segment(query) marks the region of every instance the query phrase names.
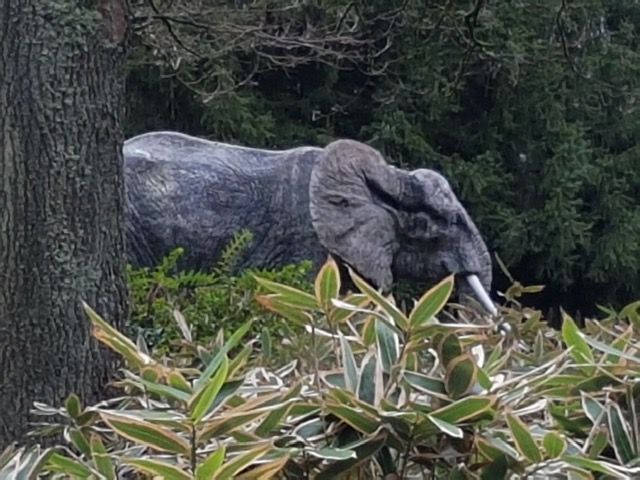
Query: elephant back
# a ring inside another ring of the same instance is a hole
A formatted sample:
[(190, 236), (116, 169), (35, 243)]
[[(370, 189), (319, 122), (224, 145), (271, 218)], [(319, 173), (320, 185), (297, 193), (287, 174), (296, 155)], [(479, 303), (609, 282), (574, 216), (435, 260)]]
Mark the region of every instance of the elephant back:
[(311, 225), (308, 208), (308, 185), (311, 171), (321, 150), (309, 147), (281, 151), (253, 149), (204, 140), (173, 132), (155, 132), (132, 138), (124, 144), (125, 186), (127, 197), (127, 233), (131, 260), (146, 266), (155, 264), (177, 246), (185, 247), (185, 267), (207, 269), (214, 265), (223, 249), (239, 230), (250, 230), (255, 238), (240, 261), (242, 267), (273, 267), (318, 256), (319, 243)]

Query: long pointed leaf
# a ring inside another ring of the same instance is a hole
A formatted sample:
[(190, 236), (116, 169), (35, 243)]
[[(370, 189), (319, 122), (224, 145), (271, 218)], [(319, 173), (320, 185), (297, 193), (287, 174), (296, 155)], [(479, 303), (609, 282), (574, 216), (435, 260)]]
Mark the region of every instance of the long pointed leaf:
[(409, 327), (409, 322), (405, 315), (391, 302), (385, 298), (382, 294), (373, 288), (353, 271), (352, 269), (349, 269), (350, 275), (356, 286), (365, 294), (389, 316), (402, 331), (406, 331)]
[(155, 424), (123, 415), (108, 414), (104, 412), (100, 412), (100, 417), (115, 431), (120, 435), (130, 440), (150, 447), (157, 450), (181, 454), (189, 457), (191, 453), (190, 445), (186, 440), (170, 430)]
[(463, 438), (463, 431), (458, 427), (452, 424), (442, 420), (436, 417), (428, 416), (429, 420), (441, 431), (446, 434), (452, 437), (457, 438)]
[(387, 373), (391, 371), (392, 366), (397, 362), (399, 351), (399, 340), (397, 335), (383, 322), (377, 319), (375, 327), (376, 333), (376, 341), (383, 371)]
[[(562, 336), (567, 346), (572, 349), (570, 353), (575, 362), (581, 364), (594, 364), (594, 359), (593, 354), (584, 336), (571, 317), (564, 312), (563, 312)], [(582, 368), (589, 376), (594, 371), (595, 367), (588, 366)]]
[(633, 447), (631, 432), (628, 424), (624, 417), (620, 408), (617, 404), (610, 404), (607, 411), (609, 427), (612, 439), (612, 443), (618, 460), (624, 465), (630, 462), (636, 458), (636, 453)]
[(255, 468), (236, 477), (236, 480), (267, 480), (272, 478), (278, 474), (285, 466), (289, 460), (289, 456), (284, 456), (284, 457), (274, 461), (260, 465)]
[(333, 259), (329, 258), (325, 263), (318, 273), (314, 284), (316, 300), (321, 305), (325, 312), (330, 312), (332, 300), (338, 297), (341, 285), (339, 270), (337, 265)]
[(524, 457), (532, 463), (538, 463), (542, 461), (542, 456), (541, 452), (529, 430), (522, 420), (510, 413), (506, 413), (506, 417), (507, 423), (511, 432), (517, 449)]
[(307, 293), (289, 286), (280, 284), (257, 276), (253, 276), (259, 284), (272, 292), (276, 293), (281, 295), (283, 300), (290, 305), (309, 310), (318, 310), (318, 303), (314, 297)]
[(342, 360), (344, 371), (345, 387), (355, 394), (358, 382), (358, 372), (356, 362), (350, 345), (341, 332), (339, 332), (340, 342), (341, 346)]
[(210, 378), (218, 368), (222, 362), (224, 357), (234, 348), (238, 345), (240, 341), (246, 334), (249, 330), (254, 320), (249, 320), (234, 332), (225, 344), (217, 353), (195, 384), (194, 390), (198, 391), (203, 388)]
[(218, 470), (219, 470), (223, 463), (226, 451), (224, 444), (218, 449), (207, 457), (202, 463), (200, 463), (196, 469), (196, 480), (207, 480), (213, 477)]
[(189, 405), (191, 417), (194, 423), (197, 424), (205, 415), (213, 404), (225, 381), (226, 380), (229, 367), (229, 362), (227, 356), (224, 354), (220, 367), (213, 376), (205, 387), (200, 390), (198, 394), (195, 395)]
[(155, 475), (167, 480), (192, 480), (193, 477), (179, 468), (171, 464), (157, 460), (148, 459), (126, 458), (122, 460), (123, 464), (130, 466), (137, 470)]
[(266, 443), (238, 456), (224, 464), (220, 470), (211, 478), (214, 480), (223, 480), (235, 478), (238, 473), (246, 468), (259, 458), (263, 456), (272, 448), (270, 444)]
[(450, 275), (444, 279), (425, 293), (416, 304), (409, 317), (409, 321), (412, 328), (421, 326), (430, 321), (446, 304), (452, 292), (454, 284), (454, 276)]
[(430, 416), (435, 417), (449, 423), (454, 424), (477, 417), (491, 410), (496, 401), (496, 396), (470, 396), (457, 401), (451, 404), (430, 413)]

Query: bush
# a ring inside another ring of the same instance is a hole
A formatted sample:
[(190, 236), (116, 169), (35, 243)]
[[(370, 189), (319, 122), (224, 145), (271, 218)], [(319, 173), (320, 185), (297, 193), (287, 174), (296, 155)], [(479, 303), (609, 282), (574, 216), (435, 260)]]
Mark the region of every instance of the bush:
[[(454, 284), (450, 276), (424, 294), (406, 315), (352, 272), (352, 279), (362, 293), (339, 298), (340, 279), (336, 265), (330, 261), (322, 268), (310, 293), (262, 278), (256, 279), (269, 293), (260, 296), (261, 303), (302, 328), (308, 346), (305, 357), (274, 369), (263, 368), (264, 352), (254, 351), (252, 343), (243, 340), (252, 327), (247, 321), (225, 341), (220, 334), (204, 345), (192, 340), (190, 327), (178, 316), (183, 348), (180, 356), (152, 357), (86, 307), (96, 338), (123, 357), (127, 367), (115, 385), (123, 392), (116, 398), (85, 408), (73, 394), (61, 409), (36, 404), (36, 411), (45, 418), (35, 434), (64, 433), (66, 444), (49, 449), (6, 451), (0, 458), (0, 476), (9, 471), (21, 473), (41, 471), (55, 478), (118, 478), (136, 474), (174, 479), (227, 478), (385, 478), (631, 478), (640, 474), (637, 406), (640, 359), (637, 355), (640, 301), (597, 322), (588, 320), (583, 334), (567, 314), (561, 333), (546, 327), (540, 312), (519, 306), (520, 286), (504, 293), (506, 300), (497, 319), (486, 318), (471, 309), (453, 305), (444, 310)], [(496, 327), (503, 321), (512, 325), (511, 333)], [(460, 323), (444, 322), (453, 314)]]
[(184, 251), (180, 248), (173, 251), (155, 268), (127, 268), (131, 299), (131, 318), (129, 336), (142, 336), (148, 345), (162, 353), (171, 347), (171, 341), (181, 337), (174, 319), (176, 309), (188, 318), (194, 338), (205, 341), (222, 327), (227, 331), (234, 331), (251, 318), (255, 318), (252, 334), (268, 327), (271, 334), (277, 338), (290, 335), (290, 328), (275, 315), (266, 315), (254, 298), (260, 287), (254, 278), (255, 274), (299, 288), (307, 288), (310, 284), (311, 262), (305, 262), (275, 270), (248, 270), (238, 273), (234, 267), (252, 237), (248, 231), (239, 232), (225, 249), (219, 261), (210, 273), (179, 270), (178, 266)]

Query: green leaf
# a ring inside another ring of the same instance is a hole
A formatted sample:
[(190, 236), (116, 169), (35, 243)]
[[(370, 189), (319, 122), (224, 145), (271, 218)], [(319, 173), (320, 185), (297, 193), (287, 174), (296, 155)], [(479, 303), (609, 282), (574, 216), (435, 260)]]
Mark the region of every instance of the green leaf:
[(77, 477), (82, 479), (86, 479), (97, 473), (79, 461), (70, 458), (54, 452), (49, 458), (47, 466), (48, 469), (55, 472), (63, 473), (69, 476)]
[[(631, 324), (629, 327), (612, 342), (611, 347), (614, 350), (606, 356), (604, 364), (615, 364), (619, 362), (620, 358), (619, 352), (624, 352), (624, 351), (630, 343), (632, 337), (634, 332), (634, 328)], [(591, 346), (595, 348), (599, 348), (593, 345)]]
[(450, 275), (429, 290), (422, 296), (413, 309), (409, 317), (409, 321), (412, 329), (423, 325), (430, 321), (437, 313), (439, 313), (446, 304), (452, 292), (454, 284), (454, 276)]
[(545, 434), (543, 440), (543, 444), (546, 454), (548, 458), (558, 458), (563, 455), (567, 447), (565, 440), (562, 436), (555, 432), (549, 432)]
[(71, 393), (65, 400), (65, 407), (69, 415), (75, 420), (81, 415), (82, 411), (82, 406), (79, 398), (75, 393)]
[(222, 468), (211, 478), (214, 480), (223, 480), (235, 478), (237, 473), (249, 466), (255, 461), (266, 454), (272, 447), (270, 443), (266, 443), (235, 457), (222, 466)]
[(376, 339), (375, 328), (377, 320), (376, 320), (375, 316), (371, 315), (364, 322), (362, 329), (362, 340), (365, 346), (369, 347), (373, 345)]
[(469, 392), (475, 385), (477, 381), (478, 369), (473, 357), (469, 354), (464, 354), (450, 361), (447, 366), (447, 372), (445, 376), (446, 387), (448, 392), (452, 398), (457, 399)]
[(108, 480), (116, 480), (116, 475), (115, 466), (108, 453), (100, 437), (95, 434), (91, 436), (91, 455), (97, 470)]
[(307, 440), (310, 438), (319, 436), (324, 434), (326, 428), (326, 424), (323, 419), (319, 418), (313, 418), (299, 425), (293, 430), (293, 434)]
[(477, 370), (477, 381), (480, 386), (484, 389), (489, 390), (493, 387), (493, 383), (487, 373), (482, 369), (478, 367)]
[(343, 478), (345, 473), (354, 469), (359, 465), (369, 461), (386, 443), (387, 436), (385, 432), (380, 432), (374, 435), (368, 436), (355, 442), (343, 445), (342, 448), (354, 450), (356, 454), (356, 458), (352, 458), (333, 462), (321, 469), (314, 480), (333, 480), (339, 478)]
[(345, 385), (348, 390), (356, 394), (358, 383), (358, 371), (354, 355), (350, 345), (340, 331), (339, 334), (344, 372)]
[[(484, 459), (491, 461), (496, 460), (505, 455), (505, 453), (502, 449), (497, 447), (493, 445), (483, 437), (476, 436), (474, 440), (476, 448), (480, 453)], [(514, 454), (514, 459), (518, 457), (517, 451), (513, 450)]]
[(257, 296), (256, 299), (263, 307), (280, 315), (290, 321), (299, 326), (306, 326), (312, 322), (312, 316), (307, 312), (300, 309), (301, 307), (294, 306), (285, 302), (280, 294), (273, 294), (271, 295), (265, 295)]
[(325, 407), (327, 411), (357, 430), (363, 433), (368, 434), (375, 432), (379, 425), (378, 420), (367, 413), (344, 405), (328, 404)]
[(375, 374), (376, 368), (376, 357), (373, 355), (369, 355), (364, 357), (361, 364), (359, 383), (357, 388), (358, 398), (372, 405), (375, 403), (376, 382)]
[[(340, 300), (342, 304), (350, 305), (359, 309), (362, 309), (367, 306), (370, 302), (369, 298), (365, 295), (360, 293), (354, 293)], [(331, 320), (334, 325), (338, 325), (344, 322), (353, 316), (357, 312), (354, 310), (334, 306), (334, 307), (331, 313)]]
[(586, 393), (581, 391), (581, 398), (582, 406), (584, 411), (587, 416), (596, 427), (597, 423), (601, 420), (601, 416), (605, 410), (604, 406), (601, 405), (597, 400)]
[(187, 403), (191, 397), (190, 393), (185, 392), (181, 389), (174, 388), (174, 387), (142, 379), (137, 380), (143, 385), (147, 392), (155, 394), (165, 399), (171, 400), (175, 400)]
[(571, 395), (578, 395), (583, 392), (600, 392), (602, 389), (615, 383), (621, 383), (616, 378), (605, 374), (597, 375), (574, 384), (569, 391)]
[(223, 445), (211, 454), (201, 463), (197, 466), (195, 474), (197, 480), (206, 480), (213, 478), (214, 474), (218, 471), (223, 463), (225, 457), (226, 449), (224, 445)]
[(194, 390), (197, 392), (201, 390), (208, 381), (210, 377), (214, 374), (228, 353), (239, 344), (240, 340), (244, 337), (249, 330), (254, 320), (249, 320), (234, 332), (229, 339), (224, 345), (216, 354), (198, 380), (196, 381)]
[(133, 441), (150, 447), (157, 450), (181, 454), (189, 457), (191, 453), (190, 445), (186, 440), (170, 430), (160, 426), (142, 420), (129, 417), (125, 415), (102, 412), (100, 412), (100, 416), (104, 422), (108, 424), (114, 431), (123, 437)]
[(50, 458), (55, 452), (54, 448), (41, 449), (40, 446), (32, 446), (28, 448), (24, 447), (16, 450), (15, 444), (11, 444), (4, 450), (0, 452), (0, 479), (5, 480), (17, 480), (41, 478), (40, 476)]
[(213, 404), (227, 377), (229, 365), (228, 358), (224, 355), (220, 366), (206, 386), (193, 396), (189, 405), (190, 417), (196, 425), (205, 415)]
[(620, 311), (619, 316), (624, 319), (626, 318), (636, 329), (640, 329), (640, 300), (634, 302), (627, 305)]
[(452, 360), (462, 355), (462, 347), (456, 333), (450, 333), (443, 336), (437, 344), (437, 350), (440, 361), (445, 369)]
[(496, 458), (488, 465), (483, 468), (481, 473), (480, 480), (502, 480), (507, 478), (507, 474), (509, 469), (508, 460), (505, 454), (501, 454)]
[(588, 451), (588, 456), (593, 459), (599, 457), (602, 453), (609, 445), (609, 440), (608, 429), (602, 426), (598, 427), (596, 431), (592, 433), (590, 437), (591, 439), (590, 445)]
[(169, 373), (168, 378), (168, 382), (171, 387), (186, 393), (188, 395), (192, 393), (191, 385), (189, 383), (179, 371), (175, 370)]
[(271, 412), (255, 430), (255, 434), (261, 437), (269, 437), (272, 431), (280, 426), (281, 421), (289, 412), (292, 406), (293, 400), (289, 400), (287, 403), (283, 404)]
[(335, 298), (338, 298), (341, 284), (339, 271), (337, 265), (333, 259), (329, 258), (317, 274), (314, 286), (315, 286), (315, 294), (318, 305), (321, 305), (325, 312), (329, 313), (332, 307), (331, 301)]
[(627, 423), (619, 406), (612, 403), (607, 408), (608, 423), (612, 439), (612, 445), (619, 461), (624, 465), (630, 462), (636, 458), (637, 454), (633, 446), (631, 432), (628, 423)]
[(283, 469), (289, 460), (289, 456), (287, 455), (277, 460), (271, 461), (273, 462), (264, 463), (236, 477), (236, 480), (266, 480), (272, 478)]
[(179, 310), (175, 309), (173, 311), (173, 316), (175, 321), (178, 326), (183, 337), (187, 342), (193, 342), (192, 334), (190, 329), (182, 313)]
[(83, 300), (82, 305), (92, 324), (94, 337), (119, 354), (129, 363), (136, 368), (141, 368), (146, 365), (154, 363), (152, 359), (138, 350), (136, 345), (128, 338), (110, 325), (104, 320), (90, 307)]
[(457, 438), (463, 438), (463, 431), (458, 427), (450, 423), (433, 416), (428, 415), (427, 418), (440, 430), (444, 433), (452, 437)]
[(215, 437), (227, 434), (240, 427), (248, 424), (262, 417), (267, 415), (277, 407), (268, 406), (264, 408), (252, 410), (242, 410), (226, 412), (221, 416), (212, 420), (207, 421), (205, 425), (198, 433), (198, 444)]
[[(624, 358), (631, 361), (636, 363), (640, 363), (640, 357), (635, 356), (628, 353), (613, 346), (608, 345), (593, 338), (588, 336), (584, 337), (585, 342), (596, 349), (608, 354), (612, 357), (617, 358)], [(623, 338), (620, 337), (616, 340), (620, 340)]]
[(215, 399), (211, 409), (215, 409), (226, 401), (233, 396), (244, 383), (243, 378), (238, 380), (232, 380), (225, 382), (216, 398)]
[(381, 308), (395, 323), (395, 325), (403, 331), (407, 331), (409, 327), (409, 322), (406, 316), (391, 302), (384, 297), (381, 293), (377, 291), (369, 285), (350, 268), (349, 269), (350, 275), (355, 284), (370, 300)]
[(490, 411), (497, 400), (495, 396), (470, 396), (464, 398), (444, 407), (430, 413), (430, 416), (435, 417), (446, 422), (453, 424), (472, 419)]
[(422, 392), (435, 396), (439, 398), (448, 399), (445, 385), (443, 381), (417, 372), (409, 371), (405, 371), (403, 375), (405, 380), (414, 388)]
[(317, 310), (319, 306), (315, 298), (311, 295), (289, 286), (280, 284), (257, 276), (254, 276), (257, 282), (268, 290), (275, 293), (279, 294), (284, 302), (292, 306), (309, 310)]
[(192, 476), (175, 466), (171, 464), (157, 460), (133, 458), (124, 458), (121, 463), (130, 466), (139, 471), (148, 473), (162, 478), (166, 480), (191, 480)]
[(517, 450), (500, 438), (496, 436), (497, 437), (484, 437), (476, 438), (476, 444), (480, 452), (486, 457), (490, 459), (497, 459), (499, 455), (503, 454), (510, 457), (516, 461), (520, 456)]
[(542, 455), (533, 437), (524, 423), (517, 417), (510, 413), (506, 413), (506, 420), (513, 437), (517, 449), (526, 459), (535, 464), (542, 461)]
[(260, 337), (261, 351), (262, 355), (266, 358), (270, 358), (272, 355), (272, 347), (273, 343), (269, 328), (265, 327), (261, 330)]
[[(572, 349), (570, 353), (575, 362), (579, 364), (594, 364), (594, 359), (593, 354), (588, 344), (585, 340), (584, 336), (575, 323), (572, 318), (563, 311), (562, 314), (563, 318), (562, 331), (562, 336), (565, 343)], [(591, 375), (595, 368), (591, 366), (582, 366), (582, 370)]]
[(306, 450), (309, 455), (325, 460), (345, 460), (353, 458), (357, 458), (355, 451), (349, 449), (331, 448), (323, 448), (315, 449), (311, 448)]
[(565, 455), (560, 458), (565, 462), (576, 467), (584, 469), (591, 471), (613, 476), (614, 478), (618, 478), (618, 472), (610, 467), (604, 462), (575, 455)]
[(82, 431), (74, 428), (68, 430), (69, 437), (74, 447), (81, 453), (86, 455), (90, 455), (91, 449), (89, 442), (86, 437)]
[(389, 373), (392, 367), (397, 361), (399, 352), (398, 351), (398, 337), (386, 324), (378, 319), (377, 318), (375, 327), (376, 331), (376, 340), (380, 357), (382, 363), (383, 371)]

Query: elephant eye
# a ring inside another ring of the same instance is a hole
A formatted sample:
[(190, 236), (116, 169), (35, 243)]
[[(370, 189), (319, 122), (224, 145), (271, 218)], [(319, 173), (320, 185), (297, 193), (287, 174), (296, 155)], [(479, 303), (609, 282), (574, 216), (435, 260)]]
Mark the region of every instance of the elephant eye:
[(443, 223), (445, 224), (450, 222), (450, 218), (446, 213), (439, 210), (433, 209), (429, 209), (428, 212), (433, 221), (437, 222), (438, 223)]
[(327, 199), (328, 203), (340, 207), (348, 207), (350, 204), (349, 199), (343, 196), (332, 196), (328, 198)]

